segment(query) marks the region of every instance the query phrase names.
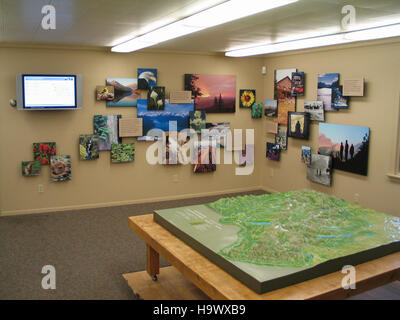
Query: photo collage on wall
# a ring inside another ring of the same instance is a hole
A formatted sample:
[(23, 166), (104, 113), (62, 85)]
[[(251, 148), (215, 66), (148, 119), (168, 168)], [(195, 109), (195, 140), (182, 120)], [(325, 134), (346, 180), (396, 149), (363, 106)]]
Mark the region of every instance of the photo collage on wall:
[[(137, 119), (141, 120), (140, 124), (134, 121), (122, 119), (121, 115), (94, 115), (94, 134), (82, 134), (79, 139), (80, 159), (85, 160), (99, 159), (100, 151), (110, 151), (112, 163), (129, 162), (133, 161), (135, 146), (128, 143), (122, 143), (122, 137), (135, 137), (137, 141), (153, 141), (162, 139), (165, 134), (165, 148), (168, 155), (163, 161), (164, 164), (173, 164), (170, 158), (176, 156), (172, 153), (176, 152), (179, 159), (187, 160), (179, 148), (183, 142), (174, 138), (175, 135), (170, 135), (170, 130), (179, 132), (184, 129), (190, 129), (197, 134), (205, 133), (215, 145), (207, 146), (200, 144), (199, 158), (205, 158), (206, 149), (213, 156), (216, 147), (224, 147), (228, 140), (230, 129), (229, 122), (211, 123), (206, 123), (206, 113), (235, 113), (236, 95), (236, 76), (230, 75), (184, 74), (183, 91), (176, 91), (170, 92), (173, 103), (166, 97), (166, 88), (159, 83), (159, 74), (157, 68), (137, 68), (137, 78), (108, 78), (105, 86), (96, 86), (96, 100), (101, 101), (106, 101), (106, 107), (137, 107)], [(252, 117), (262, 117), (262, 106), (258, 105), (256, 109), (252, 108), (256, 103), (256, 92), (252, 89), (247, 89), (240, 92), (240, 107), (252, 110)], [(195, 165), (195, 172), (215, 171), (215, 164), (205, 165)], [(129, 131), (128, 125), (134, 126)], [(146, 100), (140, 97), (147, 96)], [(169, 128), (171, 122), (174, 126)], [(141, 134), (136, 133), (140, 130)]]
[[(304, 113), (296, 110), (297, 99), (306, 98), (306, 73), (295, 68), (277, 69), (274, 73), (274, 99), (265, 99), (262, 103), (258, 102), (255, 89), (244, 89), (236, 90), (236, 76), (232, 75), (189, 73), (183, 75), (182, 89), (186, 91), (174, 91), (174, 104), (168, 98), (165, 86), (160, 85), (158, 69), (154, 68), (137, 68), (137, 78), (130, 77), (105, 78), (105, 85), (97, 85), (94, 92), (96, 101), (101, 102), (110, 110), (120, 107), (137, 107), (136, 117), (122, 122), (121, 114), (96, 114), (93, 118), (93, 131), (78, 135), (79, 159), (83, 161), (100, 159), (101, 151), (110, 151), (110, 163), (122, 163), (133, 162), (135, 157), (135, 144), (129, 141), (123, 142), (123, 138), (134, 138), (138, 141), (154, 141), (162, 138), (161, 129), (166, 135), (166, 147), (168, 151), (175, 150), (175, 145), (182, 146), (169, 132), (190, 129), (197, 135), (203, 133), (210, 138), (211, 145), (199, 144), (199, 151), (195, 159), (213, 157), (217, 148), (224, 148), (230, 138), (230, 122), (206, 122), (207, 114), (220, 113), (235, 113), (237, 97), (239, 109), (248, 109), (252, 119), (261, 119), (265, 116), (267, 134), (272, 134), (274, 139), (266, 144), (266, 156), (268, 160), (280, 161), (281, 151), (287, 150), (289, 143), (288, 138), (308, 140), (311, 132), (312, 122), (319, 122), (319, 145), (317, 154), (311, 154), (311, 147), (302, 146), (301, 159), (308, 166), (308, 179), (328, 185), (327, 177), (331, 178), (332, 169), (337, 169), (367, 176), (369, 139), (369, 128), (324, 123), (327, 119), (326, 113), (349, 108), (350, 85), (340, 84), (340, 73), (318, 73), (316, 100), (304, 100)], [(56, 154), (55, 142), (33, 143), (34, 153), (32, 160), (21, 162), (21, 174), (26, 177), (40, 175), (43, 166), (50, 165), (51, 181), (65, 181), (71, 179), (71, 156)], [(216, 171), (215, 164), (195, 164), (194, 173)], [(246, 156), (242, 148), (240, 158)], [(175, 124), (170, 129), (170, 121)], [(319, 171), (311, 171), (315, 166)], [(325, 170), (321, 170), (323, 162)], [(353, 95), (360, 96), (359, 92)], [(331, 158), (328, 162), (325, 157)], [(345, 90), (349, 96), (344, 95)]]
[[(279, 157), (273, 156), (274, 160), (279, 161), (280, 159), (280, 151), (288, 149), (288, 137), (305, 139), (308, 138), (308, 122), (300, 118), (293, 124), (295, 117), (294, 115), (290, 116), (290, 114), (296, 112), (296, 99), (305, 95), (305, 73), (294, 68), (290, 69), (277, 69), (274, 73), (274, 99), (268, 99), (264, 100), (264, 114), (267, 120), (267, 133), (274, 134), (275, 143), (270, 142), (270, 151), (267, 150), (267, 158), (271, 160), (271, 149), (273, 144), (279, 145)], [(296, 125), (297, 121), (300, 125), (299, 131), (296, 132)], [(275, 154), (277, 151), (275, 146), (274, 150)], [(294, 126), (292, 131), (291, 128), (292, 124)]]
[(57, 182), (71, 180), (71, 155), (58, 155), (57, 153), (56, 142), (33, 142), (33, 160), (25, 161), (21, 161), (21, 170), (22, 176), (27, 177), (32, 177), (41, 175), (42, 170), (42, 166), (49, 167), (50, 177), (50, 181)]
[(267, 134), (275, 134), (275, 142), (267, 142), (266, 149), (266, 157), (271, 160), (280, 161), (280, 151), (287, 149), (288, 145), (287, 139), (291, 138), (308, 140), (311, 134), (312, 122), (319, 122), (319, 140), (318, 153), (312, 154), (310, 146), (302, 146), (301, 153), (301, 160), (307, 167), (307, 180), (330, 186), (332, 182), (332, 176), (333, 168), (367, 176), (369, 140), (369, 128), (325, 123), (327, 112), (336, 112), (340, 110), (349, 108), (350, 96), (364, 96), (364, 78), (347, 78), (340, 85), (340, 73), (323, 73), (317, 74), (317, 85), (316, 100), (304, 100), (304, 112), (296, 111), (296, 98), (306, 97), (305, 82), (306, 73), (295, 69), (276, 69), (274, 76), (274, 100), (264, 99), (264, 114), (267, 119), (271, 119), (279, 123), (279, 128), (273, 128), (270, 120), (267, 124)]

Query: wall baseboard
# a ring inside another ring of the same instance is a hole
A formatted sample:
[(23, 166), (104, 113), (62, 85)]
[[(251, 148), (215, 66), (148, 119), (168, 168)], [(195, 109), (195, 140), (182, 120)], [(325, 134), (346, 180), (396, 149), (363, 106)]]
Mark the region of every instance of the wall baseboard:
[(278, 191), (269, 187), (265, 186), (262, 186), (259, 188), (268, 193), (278, 193), (281, 191)]
[(187, 194), (172, 196), (158, 197), (143, 199), (129, 200), (112, 202), (77, 205), (57, 207), (43, 208), (33, 209), (11, 210), (1, 211), (0, 216), (11, 216), (29, 214), (34, 214), (54, 212), (76, 210), (99, 208), (108, 207), (136, 204), (154, 202), (159, 202), (173, 200), (179, 200), (183, 199), (204, 197), (208, 196), (226, 194), (259, 190), (263, 190), (269, 193), (264, 187), (260, 186), (251, 187), (232, 189), (228, 189), (220, 191), (215, 191), (198, 193), (194, 194)]

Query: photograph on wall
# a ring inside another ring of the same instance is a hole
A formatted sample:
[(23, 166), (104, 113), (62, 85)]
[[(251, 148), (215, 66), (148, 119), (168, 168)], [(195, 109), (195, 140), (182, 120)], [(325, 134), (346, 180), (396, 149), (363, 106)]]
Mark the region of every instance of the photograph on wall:
[(25, 176), (36, 176), (40, 175), (41, 171), (41, 161), (37, 160), (33, 161), (24, 161), (21, 163), (22, 175)]
[(252, 118), (262, 118), (262, 103), (254, 103), (251, 108), (251, 112)]
[(55, 155), (50, 157), (50, 175), (51, 181), (56, 182), (71, 180), (71, 159), (70, 155)]
[(133, 78), (108, 78), (106, 81), (106, 86), (114, 86), (114, 101), (107, 101), (106, 106), (109, 107), (134, 107), (137, 105), (137, 101), (140, 97), (140, 91), (137, 87), (137, 79)]
[(265, 108), (264, 111), (265, 116), (270, 117), (277, 117), (278, 113), (278, 104), (277, 100), (265, 100), (264, 103)]
[(339, 74), (337, 73), (323, 73), (325, 74), (318, 74), (318, 79), (317, 100), (323, 102), (324, 110), (327, 111), (338, 111), (334, 108), (332, 108), (332, 89), (333, 87), (337, 87), (339, 84)]
[(327, 186), (331, 186), (332, 180), (332, 160), (330, 156), (328, 156), (317, 154), (311, 154), (311, 164), (307, 168), (307, 179), (314, 182)]
[(173, 123), (176, 122), (176, 129), (173, 131), (179, 131), (189, 128), (189, 115), (190, 111), (194, 111), (194, 103), (184, 104), (171, 104), (167, 98), (165, 101), (165, 106), (164, 110), (147, 110), (147, 99), (139, 99), (137, 107), (137, 117), (143, 119), (142, 125), (143, 127), (143, 136), (138, 138), (138, 140), (145, 140), (149, 141), (154, 140), (154, 137), (149, 137), (148, 134), (150, 130), (155, 129), (159, 129), (165, 132), (169, 132), (169, 122)]
[(240, 99), (239, 102), (239, 107), (242, 108), (251, 108), (256, 101), (256, 90), (250, 89), (241, 89), (239, 92)]
[[(176, 164), (180, 163), (178, 161), (178, 150), (180, 147), (177, 141), (177, 139), (175, 139), (167, 134), (165, 138), (165, 146), (165, 150), (163, 153), (163, 158), (162, 163), (166, 165)], [(177, 138), (178, 137), (178, 133), (176, 133), (175, 137)]]
[(332, 108), (339, 109), (347, 109), (349, 106), (349, 97), (343, 96), (343, 86), (338, 86), (336, 87), (332, 87)]
[(208, 113), (235, 113), (236, 87), (236, 76), (232, 75), (214, 75), (192, 74), (185, 74), (184, 78), (185, 82), (185, 90), (188, 90), (192, 92), (192, 100), (194, 98), (195, 110), (202, 110)]
[(278, 101), (278, 115), (276, 121), (280, 124), (287, 125), (288, 121), (288, 113), (289, 111), (293, 112), (296, 111), (296, 97), (292, 97), (292, 74), (298, 71), (295, 69), (281, 69), (279, 70), (275, 70), (274, 91), (274, 99)]
[(121, 142), (118, 133), (118, 119), (121, 118), (121, 115), (94, 115), (94, 134), (99, 137), (98, 148), (99, 151), (107, 150), (111, 150), (111, 145)]
[(266, 145), (266, 155), (267, 159), (277, 161), (281, 160), (280, 159), (280, 151), (281, 153), (280, 145), (278, 144), (267, 142)]
[(206, 115), (204, 111), (198, 110), (194, 110), (196, 111), (191, 111), (189, 112), (190, 122), (190, 128), (197, 132), (197, 133), (201, 133), (201, 132), (202, 129), (206, 129)]
[(98, 135), (90, 134), (83, 134), (79, 136), (79, 142), (80, 160), (87, 160), (98, 159), (99, 157), (99, 139)]
[(114, 87), (112, 86), (96, 86), (96, 99), (99, 101), (110, 101), (114, 100)]
[(205, 137), (213, 140), (216, 144), (216, 148), (220, 148), (220, 147), (224, 148), (227, 142), (228, 137), (227, 137), (230, 132), (230, 123), (228, 122), (214, 122), (212, 123), (206, 123), (206, 127), (207, 131)]
[(133, 162), (134, 160), (135, 144), (133, 143), (119, 143), (117, 144), (112, 144), (111, 153), (111, 163), (120, 163)]
[(337, 124), (319, 123), (319, 141), (318, 154), (331, 156), (333, 168), (366, 176), (368, 169), (368, 155), (369, 151), (370, 129), (367, 127), (354, 126)]
[(148, 105), (148, 110), (164, 110), (165, 108), (165, 87), (158, 86), (154, 86), (149, 88), (148, 91), (147, 101)]
[(304, 96), (305, 80), (305, 76), (304, 72), (293, 72), (292, 75), (292, 92), (291, 90), (292, 97), (300, 96)]
[(288, 121), (289, 119), (288, 128), (288, 137), (296, 138), (301, 139), (307, 139), (309, 138), (310, 116), (308, 113), (302, 112), (289, 112), (288, 115)]
[(41, 165), (45, 165), (49, 164), (51, 156), (56, 155), (56, 143), (54, 142), (44, 142), (40, 143), (33, 143), (33, 159), (37, 161), (40, 161)]
[(143, 90), (147, 90), (152, 86), (157, 86), (157, 69), (151, 68), (138, 68), (138, 89)]
[(254, 148), (254, 144), (246, 144), (243, 150), (235, 151), (238, 152), (239, 152), (239, 166), (243, 167), (248, 166), (253, 166), (254, 164), (254, 154), (255, 150)]
[(212, 172), (216, 171), (216, 149), (215, 144), (213, 144), (208, 141), (198, 141), (194, 143), (194, 173), (205, 173)]
[(178, 132), (172, 132), (166, 133), (165, 140), (165, 145), (163, 145), (164, 149), (162, 163), (166, 165), (185, 164), (190, 163), (190, 154), (188, 151), (188, 147), (185, 145), (188, 141), (190, 137), (186, 136), (186, 140), (183, 136), (179, 136)]
[(307, 165), (311, 165), (311, 147), (307, 146), (302, 146), (301, 153), (301, 158), (302, 162), (306, 164)]
[(325, 121), (325, 113), (322, 101), (315, 101), (305, 100), (304, 103), (304, 109), (306, 113), (310, 114), (310, 120), (313, 121), (321, 121), (321, 122)]
[(287, 129), (280, 126), (279, 125), (278, 131), (275, 136), (275, 143), (279, 145), (281, 150), (287, 150)]

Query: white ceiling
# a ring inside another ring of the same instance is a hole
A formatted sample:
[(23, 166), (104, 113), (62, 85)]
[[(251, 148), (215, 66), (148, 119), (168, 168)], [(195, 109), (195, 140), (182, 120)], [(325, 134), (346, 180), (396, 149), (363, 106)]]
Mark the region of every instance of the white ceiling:
[[(182, 18), (195, 12), (225, 1), (226, 0), (0, 0), (0, 42), (96, 46), (108, 47), (155, 28)], [(400, 21), (400, 0), (301, 0), (296, 3), (252, 16), (156, 45), (152, 48), (178, 51), (223, 52), (234, 48), (245, 47), (253, 44), (278, 41), (302, 34), (340, 32), (341, 9), (346, 3), (356, 7), (358, 25), (387, 19)], [(56, 9), (56, 30), (42, 30), (41, 25), (42, 16), (41, 9), (45, 4), (52, 4)], [(242, 3), (246, 6), (246, 0)]]

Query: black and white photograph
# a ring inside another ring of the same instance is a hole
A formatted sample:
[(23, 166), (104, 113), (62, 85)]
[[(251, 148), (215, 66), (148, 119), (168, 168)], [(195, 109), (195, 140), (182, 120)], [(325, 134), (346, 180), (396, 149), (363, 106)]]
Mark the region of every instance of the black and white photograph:
[(316, 154), (311, 154), (311, 164), (307, 168), (307, 179), (314, 182), (328, 186), (331, 186), (332, 180), (332, 157), (328, 156)]
[(325, 121), (325, 114), (324, 110), (323, 103), (322, 101), (317, 101), (305, 100), (304, 103), (304, 110), (305, 112), (310, 114), (310, 120), (313, 121), (321, 121), (321, 122)]
[(287, 150), (287, 129), (280, 126), (279, 125), (277, 134), (275, 136), (275, 143), (279, 145), (281, 150)]

